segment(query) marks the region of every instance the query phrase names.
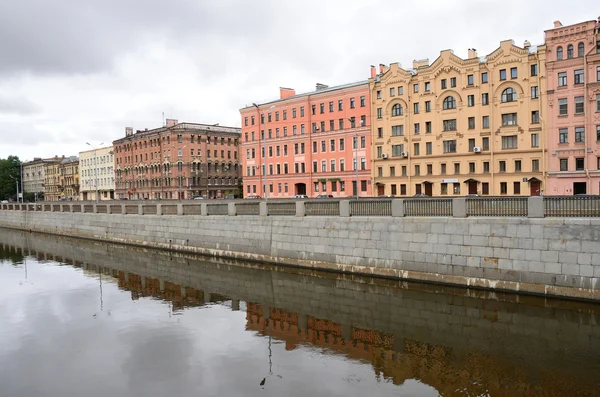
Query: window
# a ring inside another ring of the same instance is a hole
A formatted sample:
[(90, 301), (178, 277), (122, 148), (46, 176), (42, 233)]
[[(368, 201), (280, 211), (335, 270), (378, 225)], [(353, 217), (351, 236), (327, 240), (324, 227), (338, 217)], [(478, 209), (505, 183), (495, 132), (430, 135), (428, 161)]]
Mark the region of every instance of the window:
[(559, 114), (560, 116), (564, 116), (568, 115), (568, 100), (565, 98), (563, 98), (558, 100), (559, 108)]
[(583, 114), (584, 112), (584, 97), (582, 96), (578, 97), (575, 97), (575, 114)]
[(537, 159), (533, 159), (532, 162), (532, 171), (535, 172), (539, 172), (539, 160)]
[(419, 87), (418, 83), (416, 84), (414, 84), (413, 87), (413, 91), (414, 93), (418, 93), (419, 91)]
[(488, 83), (488, 74), (487, 72), (483, 72), (481, 75), (481, 82), (484, 83)]
[(499, 161), (499, 172), (503, 172), (502, 173), (506, 172), (506, 161)]
[(361, 136), (360, 139), (361, 144), (361, 148), (366, 148), (366, 138), (365, 136)]
[(413, 175), (418, 176), (420, 175), (420, 165), (415, 165), (415, 174)]
[(474, 151), (475, 143), (475, 139), (473, 138), (471, 138), (468, 140), (469, 152), (473, 152)]
[(468, 107), (473, 107), (475, 104), (474, 99), (474, 95), (468, 95)]
[(447, 81), (446, 79), (442, 79), (441, 82), (441, 89), (446, 89), (447, 87)]
[(247, 126), (248, 126), (248, 117), (245, 117), (244, 120), (244, 125)]
[[(344, 128), (344, 119), (342, 118), (341, 117), (338, 121), (339, 125), (339, 130), (343, 130)], [(380, 113), (379, 109), (381, 109), (380, 107), (378, 110), (378, 114)]]
[(563, 128), (559, 129), (559, 143), (564, 144), (564, 143), (568, 143), (568, 129), (566, 128)]
[(383, 147), (381, 146), (377, 146), (377, 158), (381, 158), (383, 153)]
[(431, 90), (430, 85), (431, 85), (430, 82), (425, 82), (425, 92), (429, 92)]
[(321, 165), (321, 171), (323, 172), (327, 172), (327, 162), (324, 160), (322, 160)]
[(406, 166), (402, 166), (401, 170), (402, 176), (407, 176), (407, 168)]
[(510, 69), (511, 75), (511, 79), (517, 79), (518, 75), (518, 72), (516, 67), (514, 67)]
[(425, 104), (425, 111), (427, 112), (431, 112), (431, 101), (426, 101)]
[(534, 148), (539, 147), (539, 134), (535, 133), (533, 134), (531, 134), (531, 147)]
[(329, 103), (329, 112), (333, 112), (334, 110), (334, 103), (335, 102), (331, 101)]
[(443, 102), (443, 108), (444, 110), (451, 109), (455, 109), (456, 107), (456, 102), (453, 96), (449, 96), (445, 98)]
[(440, 194), (443, 195), (447, 195), (448, 193), (448, 184), (446, 183), (441, 183), (441, 189)]
[(390, 176), (395, 176), (396, 172), (395, 174), (395, 166), (390, 166), (389, 170), (390, 172)]
[(502, 149), (517, 149), (518, 147), (518, 137), (515, 135), (511, 136), (503, 136), (502, 139)]
[(471, 129), (475, 129), (475, 117), (469, 117), (468, 120), (468, 128)]
[(506, 80), (506, 71), (507, 70), (504, 69), (500, 70), (499, 74), (500, 76), (500, 80)]
[(558, 75), (558, 86), (561, 87), (567, 86), (567, 72), (559, 72)]
[(334, 120), (330, 120), (330, 131), (331, 131), (335, 130), (335, 122)]
[[(381, 119), (383, 115), (382, 112), (382, 108), (377, 108), (377, 118), (380, 119)], [(343, 123), (343, 119), (340, 119), (340, 123)], [(340, 129), (342, 129), (341, 126)]]
[(484, 163), (483, 161), (483, 172), (485, 173), (489, 173), (490, 171), (490, 165), (489, 161), (485, 161)]
[(483, 93), (482, 96), (482, 105), (488, 105), (489, 103), (489, 94), (487, 93)]
[(426, 153), (427, 155), (431, 155), (432, 153), (432, 143), (430, 142), (426, 142)]
[(381, 99), (382, 98), (381, 91), (382, 90), (377, 90), (376, 95), (377, 99)]
[(597, 125), (597, 141), (600, 142), (600, 125)]
[(426, 133), (431, 133), (432, 129), (432, 123), (431, 121), (427, 121), (425, 124), (426, 128)]
[(353, 117), (351, 117), (349, 121), (350, 121), (350, 128), (354, 128), (356, 127), (355, 118)]
[(378, 175), (376, 176), (380, 177), (383, 177), (383, 169), (382, 167), (378, 167)]
[(469, 173), (473, 173), (477, 172), (475, 170), (475, 164), (474, 162), (470, 162), (469, 165)]
[(326, 141), (322, 140), (324, 141), (321, 141), (321, 152), (326, 152)]
[(339, 143), (339, 149), (340, 151), (344, 151), (345, 149), (345, 142), (343, 138), (340, 138)]
[(556, 52), (557, 60), (562, 60), (563, 58), (563, 48), (560, 46), (558, 46)]
[(399, 87), (398, 88), (398, 95), (403, 95), (403, 87), (401, 86)]
[[(402, 105), (398, 103), (399, 104), (395, 104), (392, 108), (392, 116), (399, 116), (403, 115), (403, 110)], [(380, 117), (379, 117), (379, 113), (377, 118), (382, 118)], [(378, 110), (381, 109), (380, 107)]]
[(460, 163), (454, 163), (454, 174), (459, 175), (460, 175)]
[(574, 84), (578, 85), (579, 84), (584, 84), (584, 71), (583, 69), (579, 69), (574, 71)]
[(530, 68), (531, 70), (531, 76), (537, 76), (538, 74), (538, 65), (536, 64), (532, 64)]
[(521, 172), (522, 170), (522, 161), (520, 160), (515, 160), (515, 172)]
[(395, 95), (395, 87), (391, 87), (389, 90), (390, 94), (389, 95), (390, 97), (394, 97)]
[(443, 149), (444, 153), (456, 153), (456, 140), (446, 140), (448, 141), (443, 141)]
[(414, 103), (414, 114), (419, 114), (419, 103)]
[(472, 74), (467, 76), (467, 84), (470, 85), (474, 85), (474, 76)]
[(532, 124), (536, 124), (539, 123), (539, 111), (535, 110), (537, 111), (532, 111), (531, 114), (532, 114), (531, 121)]
[(597, 81), (600, 82), (600, 66), (598, 66), (597, 69)]
[(294, 108), (292, 110), (292, 118), (296, 118), (297, 116), (297, 110), (298, 109)]
[(383, 138), (383, 129), (382, 127), (378, 127), (377, 132), (377, 138)]
[(353, 109), (355, 108), (355, 98), (350, 98), (350, 108)]
[(575, 142), (585, 142), (585, 128), (583, 127), (575, 127)]
[(456, 119), (451, 119), (449, 120), (444, 120), (443, 123), (443, 130), (446, 131), (456, 131)]
[(365, 96), (361, 96), (360, 99), (360, 107), (365, 107), (366, 105), (366, 98)]
[(502, 93), (501, 98), (501, 102), (513, 102), (517, 100), (517, 95), (516, 91), (512, 88), (506, 88)]
[(313, 172), (316, 173), (318, 172), (318, 163), (317, 161), (313, 161)]
[(532, 99), (536, 99), (539, 98), (539, 90), (538, 86), (532, 86), (531, 89), (531, 97)]
[(568, 171), (568, 159), (560, 159), (560, 171)]
[(300, 108), (300, 117), (304, 117), (304, 106), (303, 106), (301, 107)]
[(392, 156), (395, 157), (401, 156), (403, 151), (404, 151), (404, 145), (400, 144), (401, 145), (392, 145)]
[(322, 103), (318, 106), (320, 106), (320, 114), (323, 114), (325, 111), (325, 107), (324, 103)]
[(583, 57), (584, 55), (585, 49), (583, 41), (578, 44), (578, 57)]
[(572, 59), (574, 55), (574, 48), (572, 44), (569, 44), (567, 48), (567, 59)]
[(596, 97), (597, 110), (595, 111), (600, 112), (600, 94), (597, 94)]
[(584, 158), (576, 158), (576, 171), (583, 171), (584, 169)]
[[(340, 170), (341, 172), (345, 171), (345, 161), (344, 159), (340, 159)], [(343, 192), (343, 189), (342, 190)]]
[(452, 77), (450, 80), (450, 84), (451, 88), (455, 88), (456, 86), (456, 77)]
[(397, 188), (396, 184), (392, 184), (391, 187), (391, 193), (392, 195), (396, 195), (397, 193)]
[(413, 155), (420, 155), (420, 144), (418, 143), (414, 143), (414, 148)]
[(441, 165), (441, 172), (439, 172), (443, 175), (447, 174), (446, 173), (446, 165), (447, 164), (443, 163)]
[(513, 182), (513, 189), (514, 195), (520, 195), (521, 193), (521, 183), (517, 181), (515, 182)]
[(343, 110), (343, 100), (338, 100), (338, 110), (341, 111)]
[(502, 114), (502, 125), (504, 126), (517, 125), (517, 113), (511, 113), (507, 114)]
[(305, 125), (303, 124), (301, 124), (301, 135), (305, 134)]
[(420, 123), (415, 123), (414, 126), (414, 134), (416, 135), (420, 134)]

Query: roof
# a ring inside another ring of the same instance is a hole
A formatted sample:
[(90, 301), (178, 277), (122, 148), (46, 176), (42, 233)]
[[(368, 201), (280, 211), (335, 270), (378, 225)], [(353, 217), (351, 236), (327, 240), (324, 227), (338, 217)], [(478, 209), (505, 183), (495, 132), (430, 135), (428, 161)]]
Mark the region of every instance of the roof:
[[(267, 105), (289, 100), (301, 98), (307, 96), (320, 94), (334, 91), (349, 88), (365, 85), (369, 84), (368, 80), (361, 80), (361, 81), (350, 83), (340, 85), (312, 91), (291, 96), (284, 99), (278, 99), (262, 103), (258, 103), (258, 107), (265, 105)], [(240, 109), (241, 110), (252, 108), (255, 106), (246, 106)]]
[(169, 131), (185, 131), (194, 130), (210, 132), (223, 133), (237, 134), (241, 136), (241, 128), (234, 127), (220, 126), (217, 124), (212, 125), (196, 123), (182, 122), (169, 127), (164, 126), (148, 130), (138, 130), (132, 135), (119, 138), (113, 141), (113, 143), (125, 141), (140, 136), (159, 133)]

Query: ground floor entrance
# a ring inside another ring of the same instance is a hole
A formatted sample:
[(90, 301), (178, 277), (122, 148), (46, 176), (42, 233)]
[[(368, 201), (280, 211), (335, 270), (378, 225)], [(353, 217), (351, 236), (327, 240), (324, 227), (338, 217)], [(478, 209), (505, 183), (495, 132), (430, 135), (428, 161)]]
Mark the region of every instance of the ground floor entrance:
[(574, 182), (573, 185), (573, 195), (583, 195), (587, 194), (587, 183), (585, 182)]
[(295, 195), (306, 195), (306, 184), (304, 183), (296, 183), (295, 186)]

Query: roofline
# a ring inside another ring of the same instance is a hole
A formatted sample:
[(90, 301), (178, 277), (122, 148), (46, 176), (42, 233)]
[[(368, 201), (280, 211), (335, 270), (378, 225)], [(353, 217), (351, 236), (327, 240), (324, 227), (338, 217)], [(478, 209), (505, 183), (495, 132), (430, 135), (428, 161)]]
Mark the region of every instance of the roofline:
[(543, 31), (545, 32), (549, 32), (555, 30), (567, 28), (579, 25), (587, 24), (591, 22), (592, 23), (597, 23), (597, 21), (595, 20), (587, 20), (589, 21), (584, 21), (576, 23), (569, 25), (565, 25), (558, 27), (545, 30)]
[(131, 135), (119, 138), (112, 141), (112, 143), (119, 142), (141, 136), (175, 130), (202, 130), (208, 132), (238, 134), (241, 136), (241, 128), (237, 127), (222, 126), (188, 122), (181, 122), (169, 127), (165, 126), (147, 130), (137, 130)]

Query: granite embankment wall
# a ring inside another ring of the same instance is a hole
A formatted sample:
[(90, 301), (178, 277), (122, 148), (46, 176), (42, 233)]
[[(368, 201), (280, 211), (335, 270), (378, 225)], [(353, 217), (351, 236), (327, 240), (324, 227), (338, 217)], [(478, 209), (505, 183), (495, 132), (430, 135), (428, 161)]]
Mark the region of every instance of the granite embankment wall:
[(200, 216), (128, 215), (34, 211), (0, 211), (0, 227), (13, 228), (207, 254), (217, 256), (355, 273), (485, 288), (600, 300), (600, 219), (512, 218), (490, 217), (483, 218), (407, 217), (352, 217), (322, 216), (300, 217), (278, 216)]

